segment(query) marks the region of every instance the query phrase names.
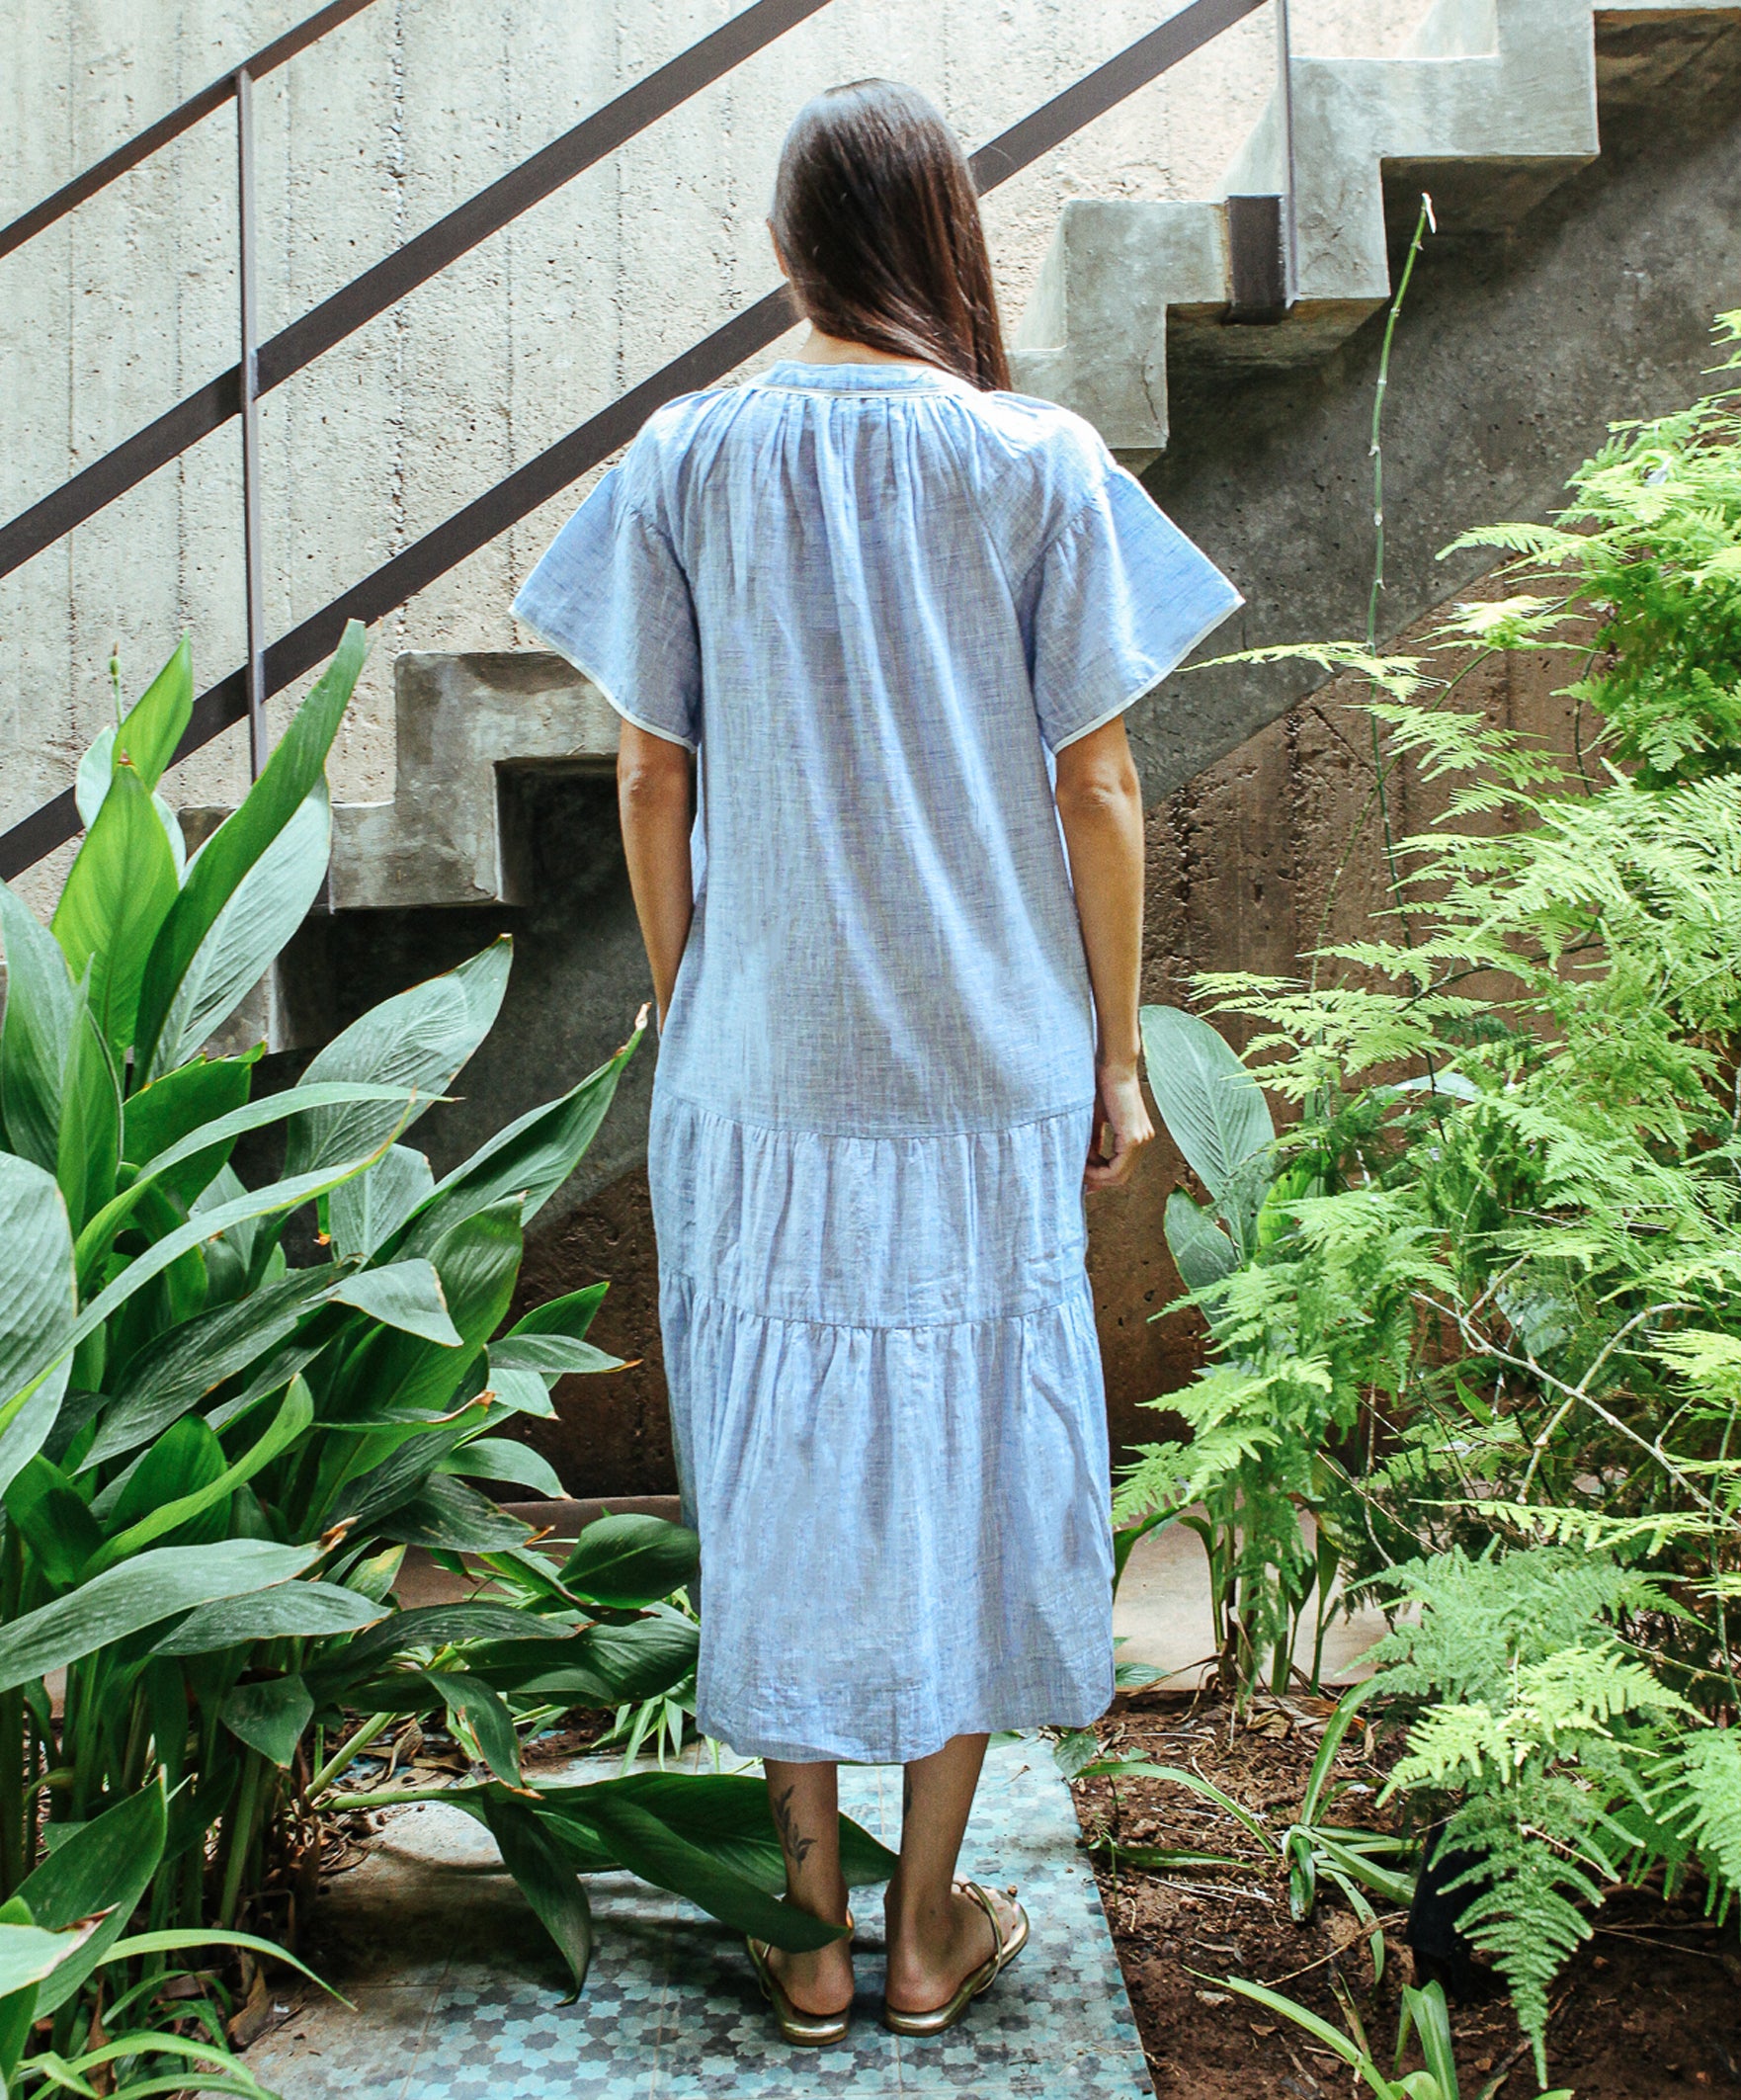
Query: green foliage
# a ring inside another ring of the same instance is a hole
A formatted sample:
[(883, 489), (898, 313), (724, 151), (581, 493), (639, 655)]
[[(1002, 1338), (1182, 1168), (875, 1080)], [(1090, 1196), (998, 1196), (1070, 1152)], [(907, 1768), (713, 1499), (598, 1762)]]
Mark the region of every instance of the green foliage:
[[(1279, 1681), (1309, 1585), (1335, 1567), (1420, 1613), (1382, 1651), (1377, 1693), (1414, 1717), (1392, 1786), (1445, 1825), (1444, 1847), (1469, 1855), (1461, 1925), (1505, 1973), (1538, 2059), (1550, 1981), (1611, 1885), (1653, 1869), (1702, 1876), (1714, 1908), (1727, 1911), (1741, 1861), (1740, 1697), (1731, 1620), (1741, 1589), (1741, 351), (1711, 393), (1685, 414), (1616, 428), (1554, 525), (1494, 528), (1459, 541), (1513, 551), (1504, 599), (1454, 609), (1423, 657), (1383, 657), (1352, 647), (1300, 652), (1363, 673), (1384, 776), (1405, 762), (1449, 792), (1448, 813), (1429, 834), (1390, 843), (1391, 908), (1365, 939), (1322, 948), (1305, 982), (1221, 975), (1197, 981), (1210, 1011), (1240, 1018), (1250, 1076), (1286, 1109), (1255, 1238), (1225, 1234), (1237, 1262), (1203, 1263), (1180, 1234), (1180, 1270), (1210, 1328), (1211, 1363), (1194, 1386), (1162, 1403), (1187, 1415), (1194, 1441), (1142, 1452), (1119, 1492), (1124, 1520), (1201, 1522), (1236, 1631), (1223, 1655), (1248, 1686), (1271, 1653)], [(1555, 754), (1465, 706), (1459, 683), (1495, 651), (1575, 650), (1573, 750)]]
[[(782, 1945), (812, 1945), (816, 1928), (742, 1865), (744, 1803), (698, 1796), (700, 1813), (600, 1786), (552, 1806), (523, 1786), (521, 1741), (570, 1709), (661, 1699), (692, 1679), (698, 1628), (664, 1599), (695, 1577), (695, 1535), (644, 1517), (602, 1521), (559, 1566), (484, 1491), (504, 1478), (561, 1495), (561, 1482), (512, 1432), (520, 1415), (548, 1416), (556, 1378), (618, 1368), (586, 1337), (603, 1286), (536, 1307), (504, 1333), (529, 1221), (572, 1172), (598, 1130), (640, 1030), (607, 1063), (510, 1125), (440, 1181), (405, 1136), (488, 1035), (508, 980), (506, 940), (366, 1014), (317, 1054), (295, 1085), (254, 1099), (258, 1057), (207, 1050), (300, 920), (324, 877), (329, 833), (324, 761), (364, 656), (353, 627), (242, 804), (189, 861), (155, 784), (192, 703), (187, 647), (79, 770), (87, 828), (48, 931), (1, 884), (0, 925), (9, 972), (0, 1053), (0, 1900), (22, 1906), (0, 1917), (0, 2068), (19, 2095), (165, 2077), (190, 2064), (211, 2091), (254, 2092), (199, 1999), (149, 2028), (166, 1953), (258, 1918), (275, 1922), (357, 1752), (403, 1722), (439, 1718), (485, 1776), (447, 1795), (486, 1820), (580, 1984), (591, 1945), (581, 1874), (612, 1866), (644, 1871)], [(465, 1604), (401, 1611), (392, 1590), (409, 1545), (482, 1583)], [(126, 1963), (105, 1985), (139, 2004), (138, 2036), (103, 2044), (88, 1983), (100, 1965)], [(231, 1163), (237, 1139), (282, 1134), (283, 1172), (249, 1188)], [(52, 2019), (49, 2054), (21, 2059), (32, 2019)], [(52, 1710), (46, 1677), (65, 1671), (63, 1710)]]

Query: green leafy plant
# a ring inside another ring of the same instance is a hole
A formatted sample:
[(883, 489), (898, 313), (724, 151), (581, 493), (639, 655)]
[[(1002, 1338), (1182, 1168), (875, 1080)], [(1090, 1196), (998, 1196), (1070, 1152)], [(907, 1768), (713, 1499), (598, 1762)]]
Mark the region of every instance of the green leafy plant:
[(1318, 1505), (1318, 1453), (1327, 1436), (1350, 1426), (1357, 1401), (1348, 1389), (1301, 1371), (1295, 1353), (1277, 1354), (1240, 1279), (1247, 1267), (1288, 1229), (1287, 1203), (1322, 1188), (1322, 1173), (1312, 1160), (1279, 1163), (1272, 1118), (1256, 1080), (1220, 1035), (1201, 1018), (1166, 1006), (1144, 1006), (1140, 1014), (1147, 1079), (1168, 1133), (1210, 1198), (1206, 1208), (1179, 1189), (1169, 1195), (1163, 1225), (1175, 1265), (1216, 1339), (1222, 1363), (1174, 1400), (1193, 1433), (1189, 1443), (1144, 1447), (1145, 1469), (1119, 1505), (1137, 1518), (1118, 1534), (1116, 1566), (1120, 1575), (1137, 1538), (1175, 1520), (1199, 1535), (1207, 1556), (1212, 1630), (1224, 1681), (1248, 1689), (1267, 1662), (1276, 1690), (1286, 1689), (1302, 1618), (1316, 1597), (1311, 1685), (1316, 1689), (1337, 1562), (1333, 1536), (1325, 1529), (1309, 1540), (1299, 1515)]
[[(1345, 2033), (1284, 1993), (1246, 1979), (1223, 1978), (1220, 1985), (1295, 2025), (1340, 2058), (1378, 2100), (1459, 2100), (1460, 2092), (1448, 2008), (1443, 1990), (1436, 1980), (1420, 1989), (1404, 1985), (1392, 2072), (1381, 2069), (1353, 1999), (1344, 1988), (1338, 1994), (1349, 2030)], [(1425, 2067), (1406, 2073), (1400, 2071), (1411, 2039), (1418, 2037)], [(1575, 2100), (1570, 2088), (1560, 2088), (1540, 2095), (1540, 2100)], [(1480, 2100), (1491, 2100), (1502, 2078), (1485, 2086)]]
[[(1307, 1775), (1297, 1811), (1279, 1832), (1265, 1816), (1243, 1806), (1210, 1781), (1190, 1768), (1154, 1762), (1144, 1757), (1071, 1757), (1067, 1738), (1060, 1761), (1071, 1778), (1157, 1779), (1187, 1789), (1230, 1818), (1257, 1843), (1264, 1860), (1286, 1871), (1290, 1914), (1296, 1924), (1310, 1921), (1323, 1882), (1338, 1890), (1367, 1930), (1375, 1980), (1383, 1975), (1384, 1946), (1381, 1922), (1369, 1898), (1407, 1907), (1413, 1892), (1413, 1879), (1403, 1864), (1415, 1848), (1411, 1840), (1333, 1820), (1330, 1814), (1342, 1790), (1333, 1780), (1334, 1761), (1355, 1718), (1375, 1687), (1372, 1679), (1345, 1693), (1327, 1722)], [(1248, 1864), (1237, 1855), (1188, 1848), (1125, 1843), (1114, 1829), (1097, 1839), (1092, 1848), (1114, 1862), (1153, 1873)]]
[[(0, 1898), (22, 1897), (31, 1929), (69, 1930), (74, 1920), (40, 1913), (30, 1891), (88, 1833), (141, 1802), (159, 1803), (165, 1830), (76, 1958), (87, 1974), (136, 1910), (146, 1937), (257, 1926), (292, 1937), (312, 1890), (321, 1829), (360, 1751), (407, 1722), (440, 1719), (483, 1777), (448, 1796), (486, 1821), (580, 1986), (592, 1944), (583, 1874), (625, 1866), (784, 1947), (813, 1947), (833, 1932), (785, 1903), (764, 1788), (745, 1777), (645, 1787), (640, 1774), (543, 1793), (527, 1781), (522, 1740), (563, 1711), (660, 1698), (693, 1673), (697, 1624), (664, 1601), (695, 1577), (694, 1534), (644, 1517), (601, 1519), (559, 1562), (484, 1491), (502, 1480), (562, 1492), (547, 1464), (505, 1430), (551, 1411), (555, 1379), (617, 1366), (586, 1338), (604, 1285), (541, 1303), (507, 1325), (527, 1228), (591, 1143), (638, 1039), (440, 1178), (406, 1135), (488, 1035), (508, 981), (507, 941), (369, 1011), (317, 1054), (294, 1085), (255, 1099), (256, 1054), (206, 1054), (301, 918), (324, 879), (331, 826), (323, 764), (364, 656), (354, 626), (240, 807), (190, 857), (155, 785), (193, 705), (187, 644), (79, 770), (86, 832), (48, 929), (0, 884), (8, 983), (0, 1058)], [(400, 1610), (393, 1588), (413, 1547), (476, 1583), (463, 1601)], [(282, 1132), (283, 1169), (250, 1188), (231, 1162), (239, 1138)], [(36, 2010), (62, 2056), (82, 2015), (67, 1985), (48, 2007), (44, 1974)], [(887, 1854), (852, 1833), (856, 1868), (887, 1872)]]
[[(160, 1780), (65, 1835), (0, 1909), (0, 2089), (23, 2100), (53, 2092), (106, 2093), (119, 2100), (197, 2085), (200, 2091), (272, 2100), (229, 2044), (207, 1986), (170, 1957), (227, 1955), (280, 1960), (312, 1976), (292, 1955), (249, 1933), (215, 1930), (123, 1933), (127, 1916), (161, 1864), (169, 1832), (169, 1806)], [(30, 2050), (37, 2022), (53, 2022), (58, 2046)], [(133, 1967), (144, 1973), (127, 1988), (124, 1974)]]
[[(1322, 947), (1308, 982), (1223, 974), (1197, 979), (1200, 996), (1249, 1034), (1243, 1068), (1288, 1115), (1271, 1147), (1275, 1230), (1228, 1243), (1218, 1276), (1182, 1270), (1210, 1325), (1211, 1366), (1179, 1405), (1199, 1432), (1192, 1447), (1151, 1446), (1125, 1478), (1119, 1511), (1131, 1526), (1198, 1505), (1236, 1511), (1241, 1618), (1280, 1638), (1303, 1579), (1299, 1512), (1309, 1511), (1347, 1575), (1421, 1613), (1382, 1649), (1374, 1698), (1413, 1718), (1392, 1788), (1444, 1833), (1463, 1929), (1506, 1975), (1541, 2075), (1548, 1985), (1617, 1880), (1700, 1876), (1714, 1913), (1729, 1913), (1741, 1859), (1741, 1699), (1730, 1620), (1741, 1581), (1741, 391), (1733, 348), (1712, 391), (1682, 414), (1616, 427), (1553, 526), (1499, 527), (1464, 539), (1511, 553), (1500, 596), (1451, 610), (1424, 655), (1384, 657), (1354, 643), (1298, 651), (1363, 677), (1383, 778), (1403, 763), (1449, 790), (1445, 817), (1425, 835), (1388, 842), (1392, 907), (1367, 938)], [(1481, 718), (1458, 689), (1496, 651), (1573, 651), (1571, 751), (1558, 753)], [(1229, 1654), (1247, 1680), (1263, 1663), (1255, 1638)]]

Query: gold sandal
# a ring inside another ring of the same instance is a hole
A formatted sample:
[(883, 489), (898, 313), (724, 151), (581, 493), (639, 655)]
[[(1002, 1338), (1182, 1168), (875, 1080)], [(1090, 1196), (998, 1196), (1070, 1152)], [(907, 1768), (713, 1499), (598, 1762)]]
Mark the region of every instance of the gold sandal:
[[(845, 2039), (849, 2030), (852, 2003), (834, 2015), (810, 2014), (792, 2004), (769, 1963), (770, 1943), (746, 1937), (746, 1947), (763, 1992), (774, 2011), (781, 2036), (790, 2047), (819, 2048), (837, 2044)], [(850, 1908), (845, 1919), (849, 1935), (857, 1928)]]
[(941, 2034), (958, 2022), (974, 1998), (985, 1992), (1028, 1942), (1031, 1921), (1021, 1903), (1016, 1904), (1017, 1921), (1007, 1937), (993, 1898), (981, 1885), (967, 1880), (957, 1886), (983, 1909), (993, 1929), (995, 1953), (965, 1976), (949, 2002), (928, 2012), (904, 2013), (884, 2001), (883, 2024), (891, 2033), (921, 2039)]

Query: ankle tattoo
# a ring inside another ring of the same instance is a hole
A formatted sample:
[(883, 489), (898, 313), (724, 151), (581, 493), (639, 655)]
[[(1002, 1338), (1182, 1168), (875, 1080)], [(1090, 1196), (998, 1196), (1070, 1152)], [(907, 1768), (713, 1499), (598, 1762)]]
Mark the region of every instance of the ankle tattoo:
[(773, 1798), (773, 1808), (778, 1830), (784, 1851), (794, 1866), (801, 1866), (816, 1840), (799, 1832), (791, 1806), (791, 1799), (796, 1787), (788, 1786), (785, 1792)]

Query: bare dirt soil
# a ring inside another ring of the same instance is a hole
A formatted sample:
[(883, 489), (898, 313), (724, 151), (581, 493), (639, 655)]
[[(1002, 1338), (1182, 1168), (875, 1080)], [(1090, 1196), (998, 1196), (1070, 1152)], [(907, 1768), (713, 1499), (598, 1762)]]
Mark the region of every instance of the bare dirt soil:
[[(1158, 2095), (1204, 2100), (1338, 2100), (1352, 2089), (1350, 2069), (1304, 2033), (1223, 1987), (1228, 1975), (1271, 1984), (1346, 2031), (1336, 1984), (1348, 1992), (1383, 2068), (1390, 2069), (1402, 1984), (1416, 1979), (1402, 1914), (1381, 1915), (1385, 1945), (1383, 1978), (1374, 1985), (1368, 1933), (1332, 1888), (1307, 1926), (1291, 1923), (1283, 1870), (1231, 1817), (1180, 1785), (1153, 1779), (1091, 1779), (1073, 1784), (1084, 1838), (1239, 1855), (1234, 1866), (1145, 1873), (1095, 1854), (1100, 1888)], [(1617, 1893), (1594, 1918), (1595, 1932), (1558, 1983), (1548, 2038), (1549, 2085), (1571, 2087), (1579, 2100), (1653, 2100), (1682, 2093), (1741, 2093), (1741, 1960), (1735, 1921), (1720, 1929), (1702, 1915), (1701, 1890), (1668, 1903), (1650, 1889)], [(1213, 1695), (1147, 1693), (1120, 1698), (1097, 1730), (1107, 1750), (1194, 1769), (1279, 1833), (1294, 1815), (1331, 1701), (1265, 1702), (1239, 1726), (1227, 1702)], [(1463, 2100), (1527, 2100), (1538, 2086), (1503, 1988), (1483, 1987), (1451, 2007)], [(1346, 1784), (1333, 1819), (1353, 1825), (1394, 1829), (1392, 1813), (1375, 1806), (1395, 1746), (1357, 1721), (1337, 1756), (1335, 1779)]]

